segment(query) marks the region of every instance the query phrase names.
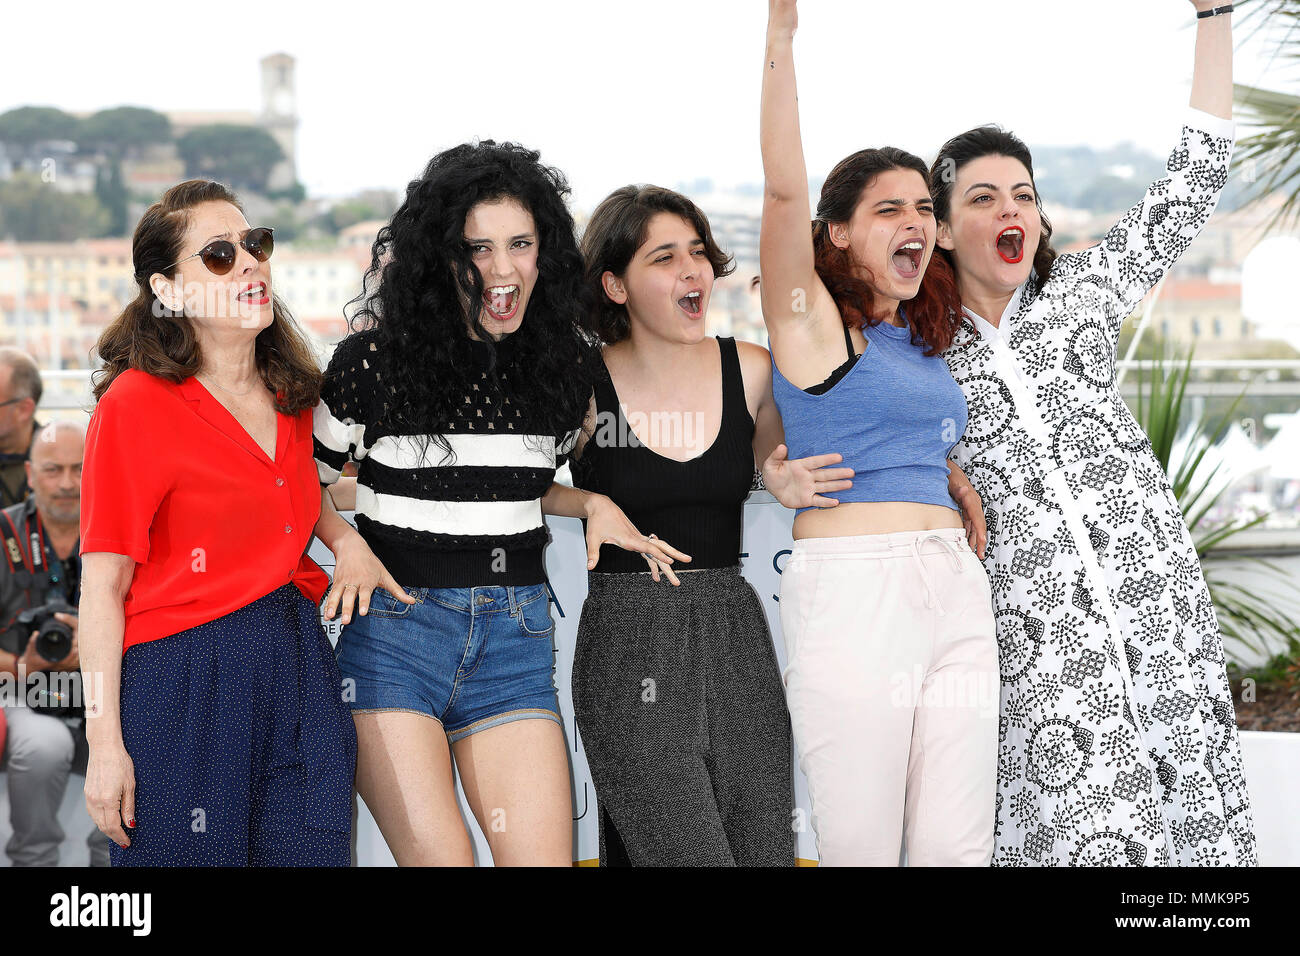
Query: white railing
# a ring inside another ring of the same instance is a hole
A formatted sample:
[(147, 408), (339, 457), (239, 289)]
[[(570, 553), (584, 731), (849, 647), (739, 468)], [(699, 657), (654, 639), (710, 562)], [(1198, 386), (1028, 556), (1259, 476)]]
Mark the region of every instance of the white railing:
[[(1225, 542), (1224, 550), (1241, 550), (1274, 554), (1300, 554), (1300, 503), (1279, 510), (1279, 503), (1295, 501), (1288, 480), (1300, 480), (1300, 476), (1275, 476), (1265, 470), (1253, 476), (1248, 486), (1244, 481), (1233, 481), (1221, 507), (1215, 512), (1214, 519), (1251, 516), (1260, 508), (1274, 512), (1266, 524)], [(1189, 382), (1185, 395), (1198, 400), (1216, 396), (1235, 397), (1245, 389), (1249, 395), (1284, 399), (1291, 396), (1295, 402), (1281, 402), (1282, 407), (1275, 414), (1300, 413), (1300, 377), (1294, 380), (1276, 380), (1284, 373), (1300, 373), (1300, 360), (1244, 360), (1194, 360), (1191, 367), (1194, 372), (1234, 370), (1246, 375), (1246, 380), (1233, 382)], [(90, 369), (60, 369), (41, 372), (46, 386), (41, 405), (42, 413), (60, 417), (74, 416), (90, 409)], [(1118, 366), (1134, 372), (1145, 372), (1156, 364), (1149, 360), (1119, 361)], [(1138, 378), (1131, 374), (1121, 390), (1128, 400), (1136, 394)], [(1274, 373), (1270, 381), (1259, 381), (1260, 373)]]

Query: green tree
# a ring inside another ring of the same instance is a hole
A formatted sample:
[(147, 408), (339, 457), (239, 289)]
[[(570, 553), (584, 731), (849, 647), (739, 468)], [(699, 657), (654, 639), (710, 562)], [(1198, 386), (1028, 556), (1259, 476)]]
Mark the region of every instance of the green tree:
[(125, 106), (97, 112), (82, 122), (78, 147), (87, 152), (104, 152), (106, 159), (97, 169), (95, 194), (110, 216), (108, 234), (117, 236), (125, 235), (128, 227), (129, 192), (125, 186), (122, 165), (124, 157), (145, 147), (170, 142), (172, 138), (171, 123), (165, 115), (149, 109)]
[(215, 124), (197, 127), (183, 135), (177, 142), (177, 149), (186, 166), (186, 176), (219, 180), (237, 189), (247, 189), (260, 193), (265, 191), (267, 180), (274, 166), (284, 158), (282, 148), (271, 135), (261, 128), (229, 124)]
[(336, 203), (322, 218), (322, 224), (326, 231), (337, 233), (357, 223), (372, 219), (380, 218), (379, 213), (369, 204), (360, 200), (351, 199)]
[(79, 123), (77, 119), (64, 111), (50, 107), (29, 107), (10, 110), (0, 115), (0, 142), (25, 147), (52, 140), (77, 140), (79, 132)]
[(145, 108), (125, 106), (97, 112), (82, 122), (78, 142), (84, 150), (101, 150), (113, 157), (120, 158), (131, 151), (141, 147), (170, 142), (172, 138), (171, 123), (165, 115)]
[[(1284, 203), (1270, 225), (1295, 221), (1300, 217), (1300, 95), (1275, 89), (1235, 84), (1234, 93), (1239, 117), (1259, 130), (1239, 141), (1234, 164), (1247, 180), (1258, 184), (1251, 198), (1257, 199), (1276, 191), (1283, 193)], [(1263, 30), (1274, 31), (1277, 59), (1294, 67), (1300, 58), (1300, 0), (1265, 0), (1253, 5), (1245, 19), (1254, 24), (1255, 31)]]
[(104, 235), (109, 225), (109, 215), (95, 196), (63, 193), (50, 184), (43, 183), (38, 175), (23, 172), (0, 184), (0, 235), (20, 241), (70, 241), (83, 237)]
[(1125, 179), (1112, 174), (1103, 174), (1092, 180), (1078, 195), (1075, 201), (1078, 207), (1095, 212), (1108, 212), (1126, 209), (1135, 199), (1135, 188), (1140, 190), (1142, 186), (1129, 179)]
[[(1223, 409), (1194, 415), (1185, 393), (1192, 376), (1190, 350), (1186, 357), (1158, 355), (1149, 370), (1139, 372), (1137, 399), (1128, 405), (1150, 439), (1152, 451), (1165, 473), (1190, 531), (1216, 614), (1230, 666), (1247, 658), (1238, 649), (1271, 655), (1284, 650), (1294, 658), (1300, 653), (1300, 625), (1283, 602), (1263, 592), (1253, 592), (1220, 573), (1224, 565), (1255, 568), (1260, 576), (1295, 591), (1295, 581), (1277, 564), (1255, 557), (1225, 553), (1225, 542), (1241, 532), (1261, 525), (1270, 515), (1266, 512), (1249, 517), (1215, 519), (1212, 515), (1226, 488), (1214, 482), (1225, 463), (1208, 464), (1207, 453), (1222, 440), (1234, 421), (1239, 421), (1245, 389)], [(1175, 461), (1174, 445), (1190, 429), (1190, 437)], [(1208, 562), (1211, 555), (1222, 560)]]
[(284, 200), (290, 203), (296, 204), (304, 201), (306, 197), (306, 190), (304, 185), (299, 181), (295, 181), (292, 185), (283, 189), (272, 191), (267, 193), (267, 198), (275, 200)]
[(127, 234), (129, 193), (124, 182), (121, 160), (117, 158), (111, 158), (104, 164), (98, 166), (96, 171), (95, 196), (108, 214), (107, 235), (122, 236)]

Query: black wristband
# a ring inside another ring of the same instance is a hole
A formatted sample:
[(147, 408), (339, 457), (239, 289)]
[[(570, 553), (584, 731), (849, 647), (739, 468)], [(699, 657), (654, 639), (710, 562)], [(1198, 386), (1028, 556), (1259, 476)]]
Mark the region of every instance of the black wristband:
[(1204, 19), (1233, 12), (1234, 8), (1234, 4), (1229, 4), (1206, 11), (1199, 11), (1195, 14), (1197, 19)]

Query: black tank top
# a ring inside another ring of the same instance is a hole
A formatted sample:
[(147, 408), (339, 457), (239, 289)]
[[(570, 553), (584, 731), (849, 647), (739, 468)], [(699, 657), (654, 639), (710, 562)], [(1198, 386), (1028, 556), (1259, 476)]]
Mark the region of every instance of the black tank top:
[[(609, 496), (644, 535), (653, 534), (693, 557), (690, 563), (674, 562), (675, 570), (727, 567), (739, 564), (743, 521), (742, 505), (751, 488), (754, 472), (753, 440), (754, 422), (748, 412), (735, 339), (718, 337), (723, 398), (721, 422), (715, 442), (700, 455), (684, 463), (661, 456), (641, 443), (625, 420), (608, 370), (601, 364), (594, 389), (598, 414), (595, 432), (586, 443), (581, 457), (570, 464), (575, 486)], [(643, 556), (606, 543), (602, 548), (595, 572), (645, 572), (650, 568)]]

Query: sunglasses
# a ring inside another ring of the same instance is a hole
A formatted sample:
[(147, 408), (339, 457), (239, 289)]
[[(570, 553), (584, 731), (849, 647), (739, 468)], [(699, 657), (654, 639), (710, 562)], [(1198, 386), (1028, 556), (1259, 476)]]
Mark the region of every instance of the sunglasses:
[[(205, 266), (212, 274), (220, 276), (228, 274), (232, 269), (236, 260), (236, 244), (228, 240), (220, 239), (210, 243), (198, 252), (182, 259), (160, 271), (166, 272), (176, 265), (200, 256)], [(273, 229), (268, 227), (257, 227), (250, 230), (238, 241), (238, 245), (246, 250), (259, 262), (265, 262), (270, 258), (274, 247)]]

